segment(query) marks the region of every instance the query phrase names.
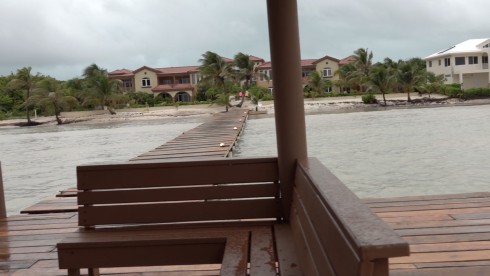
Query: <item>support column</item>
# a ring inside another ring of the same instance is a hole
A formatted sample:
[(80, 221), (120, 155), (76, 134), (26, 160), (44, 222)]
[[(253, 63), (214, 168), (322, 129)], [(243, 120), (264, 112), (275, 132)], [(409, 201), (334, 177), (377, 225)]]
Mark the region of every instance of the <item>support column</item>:
[(297, 4), (296, 0), (267, 0), (270, 45), (273, 77), (274, 103), (280, 179), (285, 219), (288, 221), (292, 197), (291, 196), (294, 183), (295, 168), (298, 159), (303, 159), (307, 157), (307, 150), (303, 93), (302, 89), (301, 64)]
[(1, 161), (0, 164), (0, 218), (5, 218), (7, 217), (6, 212), (6, 208), (4, 192), (3, 183), (3, 179), (1, 165)]

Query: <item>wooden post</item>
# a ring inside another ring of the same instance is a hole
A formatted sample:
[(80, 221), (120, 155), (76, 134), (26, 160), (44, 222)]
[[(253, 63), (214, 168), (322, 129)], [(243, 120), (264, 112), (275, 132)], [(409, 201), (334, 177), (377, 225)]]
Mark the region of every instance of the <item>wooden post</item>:
[(3, 183), (2, 171), (1, 166), (1, 161), (0, 164), (0, 218), (5, 218), (7, 217), (6, 212), (6, 208), (4, 192)]
[(303, 93), (302, 89), (301, 66), (297, 4), (296, 0), (267, 0), (269, 33), (273, 78), (273, 84), (275, 117), (278, 152), (279, 173), (282, 190), (285, 219), (288, 220), (291, 202), (291, 196), (294, 183), (294, 174), (297, 160), (307, 158), (307, 150)]

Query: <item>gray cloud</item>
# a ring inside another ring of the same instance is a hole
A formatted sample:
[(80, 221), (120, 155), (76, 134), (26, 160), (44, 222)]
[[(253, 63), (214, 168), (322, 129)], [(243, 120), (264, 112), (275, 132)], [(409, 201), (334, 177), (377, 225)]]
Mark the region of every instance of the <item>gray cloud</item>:
[[(24, 66), (32, 66), (34, 70), (63, 80), (81, 75), (83, 68), (94, 62), (109, 70), (124, 68), (135, 69), (144, 65), (159, 67), (197, 64), (201, 54), (209, 49), (229, 58), (240, 51), (269, 59), (269, 49), (265, 0), (215, 0), (211, 1), (191, 0), (87, 0), (21, 0), (16, 1), (3, 1), (0, 5), (0, 75), (8, 74)], [(484, 13), (490, 9), (490, 2), (477, 0), (458, 1), (413, 0), (409, 2), (398, 0), (354, 0), (334, 1), (298, 0), (302, 51), (302, 58), (317, 58), (327, 54), (339, 58), (347, 56), (361, 46), (373, 51), (376, 61), (388, 57), (395, 59), (414, 57), (422, 57), (467, 39), (489, 37), (490, 18)]]

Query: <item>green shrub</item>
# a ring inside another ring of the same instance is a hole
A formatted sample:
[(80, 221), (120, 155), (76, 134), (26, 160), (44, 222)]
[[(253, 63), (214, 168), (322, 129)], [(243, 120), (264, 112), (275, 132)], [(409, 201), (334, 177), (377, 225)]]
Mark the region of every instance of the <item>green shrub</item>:
[(366, 94), (362, 96), (362, 100), (364, 104), (372, 104), (377, 103), (377, 100), (374, 94), (370, 93)]
[(461, 88), (462, 87), (458, 84), (450, 84), (452, 85), (447, 85), (442, 89), (442, 93), (447, 96), (453, 98), (462, 98), (463, 96)]
[(471, 88), (463, 91), (463, 98), (465, 99), (484, 98), (490, 97), (490, 88)]

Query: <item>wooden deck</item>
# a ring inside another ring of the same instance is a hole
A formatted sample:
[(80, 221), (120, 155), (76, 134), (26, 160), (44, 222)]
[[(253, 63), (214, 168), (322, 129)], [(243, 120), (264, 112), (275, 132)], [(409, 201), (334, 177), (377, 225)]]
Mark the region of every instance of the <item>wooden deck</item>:
[[(385, 221), (410, 244), (411, 256), (399, 258), (390, 259), (391, 275), (466, 275), (490, 275), (490, 193), (473, 193), (467, 194), (370, 199), (363, 200), (373, 211)], [(0, 269), (1, 275), (66, 275), (66, 272), (58, 269), (56, 250), (56, 243), (77, 229), (77, 219), (75, 211), (70, 213), (25, 215), (12, 216), (0, 221), (1, 236), (0, 241)], [(137, 268), (102, 269), (103, 275), (153, 275), (157, 272), (162, 273), (157, 275), (219, 275), (219, 266), (214, 265), (198, 266), (157, 267)], [(75, 198), (65, 198), (62, 202), (68, 206), (75, 206)]]

